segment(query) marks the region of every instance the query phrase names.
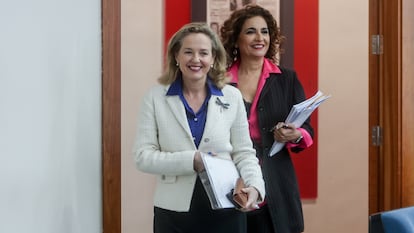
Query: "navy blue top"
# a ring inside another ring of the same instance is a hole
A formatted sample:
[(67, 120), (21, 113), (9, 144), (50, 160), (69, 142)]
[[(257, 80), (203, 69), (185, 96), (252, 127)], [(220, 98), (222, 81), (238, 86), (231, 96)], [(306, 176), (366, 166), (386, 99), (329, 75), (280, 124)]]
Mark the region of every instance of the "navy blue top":
[(206, 121), (207, 113), (208, 102), (211, 96), (212, 95), (223, 96), (222, 91), (215, 86), (209, 77), (207, 77), (207, 91), (208, 93), (199, 111), (196, 113), (193, 111), (184, 97), (183, 92), (183, 84), (181, 75), (178, 75), (175, 81), (171, 85), (168, 90), (166, 95), (169, 96), (178, 95), (182, 101), (185, 107), (186, 111), (187, 119), (193, 138), (195, 144), (198, 149), (203, 134)]

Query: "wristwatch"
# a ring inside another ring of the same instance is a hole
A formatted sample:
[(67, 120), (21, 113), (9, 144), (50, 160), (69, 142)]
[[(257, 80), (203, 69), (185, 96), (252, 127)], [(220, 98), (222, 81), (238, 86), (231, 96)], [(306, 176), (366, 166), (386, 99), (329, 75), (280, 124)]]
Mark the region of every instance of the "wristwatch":
[(302, 141), (303, 137), (303, 135), (302, 135), (294, 141), (291, 143), (298, 144)]

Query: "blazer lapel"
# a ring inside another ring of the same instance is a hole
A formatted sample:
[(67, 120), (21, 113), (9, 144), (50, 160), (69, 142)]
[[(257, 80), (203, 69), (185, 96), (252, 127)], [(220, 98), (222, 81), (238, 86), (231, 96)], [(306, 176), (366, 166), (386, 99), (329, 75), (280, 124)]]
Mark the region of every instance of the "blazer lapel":
[(220, 105), (217, 103), (217, 99), (221, 99), (219, 100), (223, 103), (225, 103), (223, 96), (218, 96), (212, 95), (208, 103), (208, 107), (206, 123), (204, 131), (205, 136), (206, 135), (210, 135), (211, 130), (212, 131), (214, 132), (216, 126), (219, 125), (220, 120), (221, 116), (225, 109)]
[(188, 124), (184, 106), (182, 102), (179, 97), (180, 96), (166, 96), (166, 100), (169, 107), (174, 116), (181, 126), (187, 133), (190, 137), (188, 138), (192, 138), (191, 130), (190, 129)]

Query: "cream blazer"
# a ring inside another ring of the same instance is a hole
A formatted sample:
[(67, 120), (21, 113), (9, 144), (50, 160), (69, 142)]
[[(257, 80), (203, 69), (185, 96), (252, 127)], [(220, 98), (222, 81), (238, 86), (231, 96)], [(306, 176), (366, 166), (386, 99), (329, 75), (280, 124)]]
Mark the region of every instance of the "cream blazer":
[[(175, 211), (189, 211), (190, 204), (197, 176), (193, 168), (194, 155), (197, 150), (187, 120), (185, 108), (179, 96), (166, 96), (169, 86), (156, 85), (143, 98), (138, 116), (137, 136), (135, 141), (134, 154), (135, 162), (138, 169), (144, 172), (157, 175), (157, 183), (154, 198), (154, 206)], [(261, 170), (252, 145), (248, 130), (248, 125), (245, 107), (239, 90), (227, 84), (222, 90), (223, 96), (212, 95), (208, 103), (207, 118), (204, 132), (198, 150), (202, 152), (215, 152), (221, 157), (233, 160), (240, 174), (243, 178), (247, 186), (253, 186), (258, 190), (261, 198), (265, 197), (265, 190)], [(228, 109), (217, 103), (218, 99), (223, 103), (228, 104)]]

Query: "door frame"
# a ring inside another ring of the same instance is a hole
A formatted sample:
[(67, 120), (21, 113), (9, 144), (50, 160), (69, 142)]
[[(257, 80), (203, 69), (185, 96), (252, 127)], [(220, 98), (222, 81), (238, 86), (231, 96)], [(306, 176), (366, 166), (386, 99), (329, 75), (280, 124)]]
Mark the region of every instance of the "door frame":
[[(369, 130), (370, 134), (369, 157), (369, 214), (386, 210), (398, 208), (401, 206), (401, 180), (399, 176), (400, 172), (401, 150), (400, 138), (401, 122), (401, 98), (400, 100), (401, 74), (399, 71), (401, 65), (400, 52), (400, 30), (401, 24), (399, 16), (401, 0), (370, 0), (370, 19), (369, 28), (371, 41), (373, 35), (380, 35), (382, 39), (380, 47), (380, 54), (374, 54), (372, 46), (369, 57)], [(377, 125), (381, 129), (379, 146), (373, 146), (373, 130)]]
[[(380, 175), (380, 163), (381, 165), (379, 147), (373, 145), (373, 127), (379, 126), (380, 122), (379, 113), (379, 78), (381, 73), (379, 69), (380, 67), (380, 56), (373, 54), (371, 46), (369, 49), (369, 119), (368, 132), (370, 132), (369, 136), (369, 209), (369, 214), (377, 212), (381, 209), (378, 201), (382, 199), (380, 190), (382, 190), (382, 178)], [(379, 18), (380, 16), (380, 0), (369, 0), (369, 33), (370, 45), (372, 42), (372, 35), (380, 34)]]
[(103, 233), (121, 233), (121, 19), (121, 0), (101, 0), (102, 43), (102, 129), (102, 210), (102, 221)]
[[(370, 134), (369, 157), (369, 214), (414, 205), (414, 175), (410, 170), (414, 169), (414, 147), (412, 143), (414, 139), (414, 95), (412, 91), (414, 87), (414, 82), (412, 78), (414, 74), (414, 69), (412, 65), (414, 61), (414, 31), (411, 26), (414, 19), (409, 10), (414, 10), (414, 3), (410, 0), (369, 0), (369, 38), (371, 44), (372, 36), (377, 34), (382, 36), (382, 54), (374, 55), (371, 47), (369, 58), (369, 130)], [(380, 126), (382, 134), (380, 146), (374, 146), (372, 139), (374, 126)]]

